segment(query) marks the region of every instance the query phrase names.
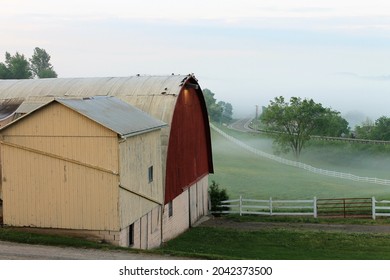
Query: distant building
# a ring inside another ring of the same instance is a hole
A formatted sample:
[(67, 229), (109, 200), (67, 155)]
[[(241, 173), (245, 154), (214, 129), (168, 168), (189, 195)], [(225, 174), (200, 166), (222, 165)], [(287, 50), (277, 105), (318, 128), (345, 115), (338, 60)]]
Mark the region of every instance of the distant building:
[(118, 245), (145, 248), (155, 247), (183, 232), (208, 211), (208, 174), (213, 172), (210, 133), (205, 103), (197, 80), (192, 76), (139, 76), (123, 78), (56, 79), (0, 81), (0, 104), (19, 103), (15, 112), (9, 111), (10, 119), (17, 119), (0, 130), (1, 146), (2, 183), (0, 187), (0, 198), (3, 202), (3, 214), (4, 224), (15, 226), (74, 230), (92, 235)]

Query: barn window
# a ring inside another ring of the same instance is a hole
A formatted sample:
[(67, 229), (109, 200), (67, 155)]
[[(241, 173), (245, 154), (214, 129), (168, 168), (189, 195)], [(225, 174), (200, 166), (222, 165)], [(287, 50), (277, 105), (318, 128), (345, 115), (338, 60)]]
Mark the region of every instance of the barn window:
[(172, 217), (173, 215), (173, 201), (170, 201), (168, 204), (168, 213), (169, 217)]
[(148, 177), (149, 183), (153, 182), (153, 166), (150, 166), (148, 169)]
[(128, 244), (129, 242), (129, 247), (133, 245), (134, 245), (134, 224), (131, 224), (129, 227), (129, 237)]

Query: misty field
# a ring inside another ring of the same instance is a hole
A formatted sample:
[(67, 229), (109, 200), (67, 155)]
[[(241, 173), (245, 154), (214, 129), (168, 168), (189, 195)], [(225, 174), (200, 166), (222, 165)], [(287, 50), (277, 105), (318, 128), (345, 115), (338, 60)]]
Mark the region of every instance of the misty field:
[[(210, 183), (213, 179), (222, 187), (226, 189), (231, 199), (241, 195), (246, 198), (267, 199), (271, 197), (275, 199), (309, 199), (315, 196), (319, 198), (370, 197), (374, 196), (378, 199), (390, 199), (390, 186), (386, 186), (340, 179), (312, 173), (302, 169), (281, 164), (252, 154), (227, 140), (213, 130), (212, 137), (214, 168), (214, 174), (210, 176)], [(334, 143), (317, 141), (308, 146), (303, 152), (300, 161), (318, 168), (343, 172), (365, 177), (374, 177), (382, 179), (390, 179), (389, 171), (390, 163), (390, 152), (383, 152), (384, 148), (352, 145), (347, 143)], [(249, 145), (268, 153), (272, 153), (272, 139), (264, 135), (244, 133), (224, 129), (231, 135)], [(291, 159), (288, 154), (282, 156)]]

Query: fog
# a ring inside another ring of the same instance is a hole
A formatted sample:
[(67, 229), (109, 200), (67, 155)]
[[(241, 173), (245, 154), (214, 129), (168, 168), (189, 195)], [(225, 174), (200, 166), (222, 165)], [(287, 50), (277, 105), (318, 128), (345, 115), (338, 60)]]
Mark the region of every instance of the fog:
[(202, 88), (207, 88), (216, 94), (215, 98), (233, 104), (235, 117), (246, 117), (255, 114), (255, 106), (267, 106), (270, 100), (277, 96), (310, 98), (347, 116), (353, 115), (363, 119), (368, 117), (374, 120), (383, 115), (389, 115), (388, 108), (390, 89), (390, 10), (387, 1), (307, 1), (257, 1), (253, 0), (237, 1), (227, 1), (222, 5), (217, 1), (207, 1), (187, 2), (172, 0), (167, 4), (155, 0), (131, 1), (114, 0), (108, 1), (78, 1), (70, 0), (57, 3), (44, 0), (31, 1), (21, 0), (7, 3), (0, 11), (0, 31), (1, 37), (0, 54), (19, 52), (30, 58), (35, 47), (42, 47), (50, 54), (52, 64), (59, 77), (110, 77), (135, 75), (139, 73), (148, 75), (195, 74)]
[[(254, 117), (256, 112), (256, 105), (259, 106), (260, 114), (262, 106), (267, 106), (271, 100), (278, 96), (283, 96), (287, 99), (293, 96), (312, 99), (316, 102), (340, 112), (343, 117), (349, 122), (351, 129), (368, 118), (373, 121), (382, 116), (390, 116), (389, 103), (390, 105), (390, 79), (381, 79), (358, 77), (352, 75), (340, 74), (328, 75), (330, 76), (322, 81), (313, 82), (313, 78), (309, 81), (302, 81), (301, 85), (297, 82), (281, 85), (282, 81), (273, 85), (259, 83), (255, 92), (249, 85), (226, 87), (222, 87), (219, 91), (212, 89), (217, 100), (221, 100), (232, 103), (233, 107), (234, 118), (239, 118)], [(215, 85), (217, 89), (220, 87)]]

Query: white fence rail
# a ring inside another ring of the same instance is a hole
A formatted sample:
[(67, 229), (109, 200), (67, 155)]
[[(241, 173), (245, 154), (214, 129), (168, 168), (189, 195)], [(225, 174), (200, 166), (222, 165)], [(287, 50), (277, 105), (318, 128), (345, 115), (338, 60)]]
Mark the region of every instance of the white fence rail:
[(227, 139), (232, 142), (236, 144), (246, 150), (259, 156), (273, 160), (286, 165), (292, 166), (306, 170), (310, 172), (327, 176), (356, 181), (360, 182), (364, 182), (383, 185), (390, 185), (390, 179), (382, 179), (367, 177), (358, 176), (348, 173), (344, 173), (335, 171), (331, 171), (318, 168), (302, 163), (295, 161), (289, 160), (264, 152), (252, 147), (233, 137), (229, 135), (214, 125), (210, 123), (210, 127)]
[(220, 207), (221, 211), (217, 211), (214, 213), (227, 214), (237, 214), (241, 215), (245, 214), (256, 215), (283, 216), (313, 216), (315, 219), (317, 216), (317, 208), (316, 204), (317, 200), (315, 197), (311, 200), (274, 200), (271, 198), (267, 200), (244, 199), (241, 195), (239, 199), (227, 200), (221, 202)]
[(377, 201), (374, 196), (372, 199), (372, 217), (375, 221), (376, 217), (390, 217), (390, 201), (388, 200)]
[[(227, 214), (252, 215), (275, 216), (311, 216), (317, 219), (319, 208), (316, 197), (309, 200), (274, 200), (271, 198), (267, 200), (246, 199), (241, 196), (237, 199), (227, 200), (221, 202), (219, 206), (221, 210), (212, 212), (215, 214)], [(377, 201), (373, 196), (371, 200), (372, 218), (374, 220), (378, 217), (390, 217), (390, 200), (385, 200)]]

